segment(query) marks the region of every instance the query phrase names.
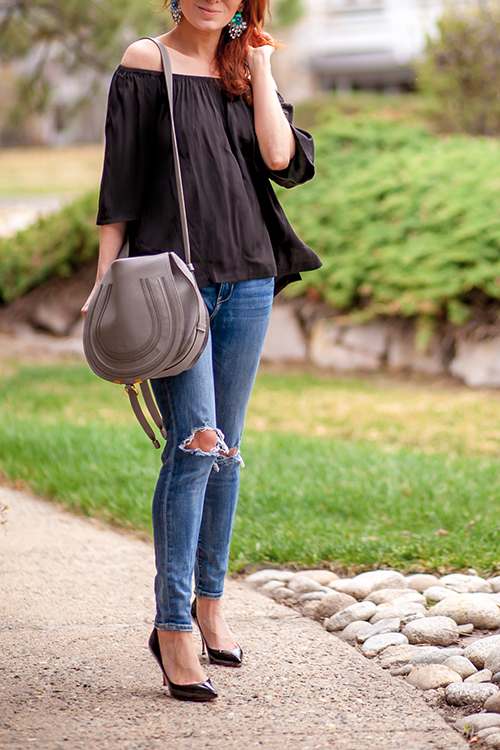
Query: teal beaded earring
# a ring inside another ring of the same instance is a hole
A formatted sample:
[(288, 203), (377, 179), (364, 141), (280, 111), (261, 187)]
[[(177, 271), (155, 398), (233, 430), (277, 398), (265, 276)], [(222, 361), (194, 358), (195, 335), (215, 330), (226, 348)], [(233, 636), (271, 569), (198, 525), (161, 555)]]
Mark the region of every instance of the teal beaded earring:
[(247, 24), (243, 18), (241, 9), (239, 9), (229, 23), (228, 28), (229, 34), (233, 40), (240, 37), (243, 32), (247, 29)]
[(178, 0), (171, 0), (169, 9), (173, 20), (177, 26), (179, 24), (182, 16), (182, 12), (178, 2)]

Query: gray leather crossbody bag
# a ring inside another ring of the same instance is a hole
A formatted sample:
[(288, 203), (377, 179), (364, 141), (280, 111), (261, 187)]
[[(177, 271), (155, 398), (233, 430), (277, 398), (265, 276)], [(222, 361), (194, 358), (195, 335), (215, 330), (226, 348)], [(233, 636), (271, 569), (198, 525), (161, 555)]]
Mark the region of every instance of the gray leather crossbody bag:
[(142, 410), (138, 397), (139, 384), (149, 413), (165, 439), (166, 432), (148, 383), (149, 379), (175, 375), (191, 368), (200, 357), (207, 343), (209, 331), (208, 311), (198, 288), (191, 259), (189, 236), (173, 110), (173, 87), (171, 65), (166, 47), (159, 41), (150, 39), (158, 45), (161, 54), (170, 111), (175, 174), (183, 238), (184, 261), (173, 251), (148, 256), (128, 257), (128, 241), (103, 277), (90, 303), (85, 320), (83, 336), (84, 351), (89, 366), (100, 377), (108, 381), (124, 385), (135, 414), (146, 433), (157, 449), (160, 445)]

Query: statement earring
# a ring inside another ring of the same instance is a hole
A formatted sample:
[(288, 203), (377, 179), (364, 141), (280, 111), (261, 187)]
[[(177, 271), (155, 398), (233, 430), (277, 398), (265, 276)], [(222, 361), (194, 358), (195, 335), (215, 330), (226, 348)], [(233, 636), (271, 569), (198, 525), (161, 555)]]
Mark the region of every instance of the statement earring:
[(240, 37), (243, 32), (247, 29), (247, 23), (243, 18), (241, 10), (238, 10), (234, 16), (228, 24), (228, 28), (229, 34), (233, 40)]
[(182, 13), (178, 0), (171, 0), (169, 8), (172, 18), (176, 25), (180, 24)]

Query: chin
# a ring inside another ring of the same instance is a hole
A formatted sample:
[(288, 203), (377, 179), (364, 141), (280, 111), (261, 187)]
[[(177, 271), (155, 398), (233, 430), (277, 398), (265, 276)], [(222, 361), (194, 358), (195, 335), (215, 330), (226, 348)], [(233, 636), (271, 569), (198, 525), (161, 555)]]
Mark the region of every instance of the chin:
[(211, 32), (221, 31), (224, 27), (219, 24), (221, 23), (214, 20), (207, 20), (203, 19), (192, 24), (194, 27), (200, 31), (204, 31)]

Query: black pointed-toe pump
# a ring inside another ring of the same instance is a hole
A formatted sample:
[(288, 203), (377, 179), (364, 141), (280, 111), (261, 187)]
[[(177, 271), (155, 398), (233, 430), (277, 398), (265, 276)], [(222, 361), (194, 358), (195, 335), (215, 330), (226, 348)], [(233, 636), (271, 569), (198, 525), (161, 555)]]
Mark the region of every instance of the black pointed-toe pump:
[(158, 662), (163, 674), (163, 684), (167, 686), (172, 696), (180, 700), (191, 701), (208, 701), (219, 697), (209, 678), (203, 683), (184, 685), (178, 685), (170, 681), (163, 665), (157, 631), (155, 627), (152, 632), (149, 641), (149, 649)]
[(238, 646), (234, 649), (220, 650), (213, 649), (209, 647), (204, 636), (197, 617), (196, 597), (192, 604), (191, 611), (191, 615), (199, 630), (202, 640), (202, 653), (203, 653), (207, 650), (210, 663), (226, 666), (239, 667), (242, 665), (243, 655), (242, 649)]

